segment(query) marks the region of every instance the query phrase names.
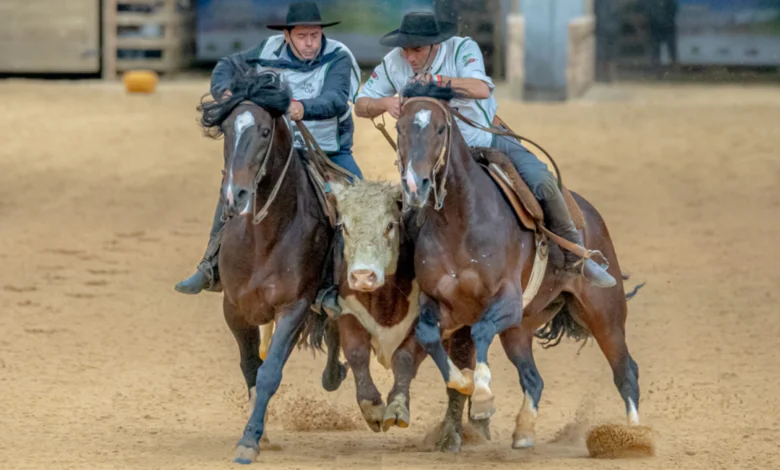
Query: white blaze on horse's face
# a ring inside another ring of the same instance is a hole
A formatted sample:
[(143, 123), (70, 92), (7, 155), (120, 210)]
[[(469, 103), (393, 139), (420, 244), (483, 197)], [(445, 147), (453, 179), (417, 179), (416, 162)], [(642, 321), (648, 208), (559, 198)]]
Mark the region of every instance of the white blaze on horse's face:
[(414, 172), (411, 164), (408, 164), (406, 172), (404, 178), (408, 188), (412, 193), (416, 193), (418, 189), (416, 182), (418, 178)]
[[(245, 130), (255, 124), (254, 115), (249, 111), (244, 111), (235, 118), (234, 123), (234, 134), (233, 151), (236, 152), (238, 145)], [(233, 176), (232, 165), (228, 170), (228, 178), (226, 192), (226, 197), (230, 205), (234, 204)]]
[(342, 231), (344, 236), (344, 257), (348, 272), (348, 283), (351, 290), (370, 292), (384, 285), (386, 275), (392, 275), (396, 271), (400, 248), (400, 231), (399, 226), (401, 213), (398, 201), (400, 196), (400, 188), (387, 183), (367, 181), (360, 181), (353, 186), (345, 187), (338, 184), (331, 184), (341, 218)]
[(430, 122), (431, 115), (431, 111), (426, 109), (418, 111), (415, 115), (414, 122), (421, 130), (426, 128)]

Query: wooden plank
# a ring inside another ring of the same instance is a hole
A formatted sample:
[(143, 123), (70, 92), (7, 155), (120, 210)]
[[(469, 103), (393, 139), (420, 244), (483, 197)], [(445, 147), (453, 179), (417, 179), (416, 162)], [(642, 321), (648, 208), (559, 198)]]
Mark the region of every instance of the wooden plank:
[(117, 5), (116, 0), (103, 0), (103, 21), (102, 25), (103, 33), (103, 48), (102, 77), (106, 80), (112, 80), (116, 79), (116, 35), (117, 29), (116, 25)]
[(99, 0), (59, 0), (55, 2), (47, 2), (24, 0), (0, 0), (0, 63), (0, 72), (23, 73), (91, 73), (100, 71), (100, 24), (99, 19), (100, 5)]
[(145, 5), (143, 6), (152, 5), (157, 5), (159, 1), (155, 0), (117, 0), (116, 2), (117, 4), (128, 5)]
[(173, 72), (179, 70), (183, 62), (177, 58), (156, 58), (154, 59), (137, 59), (117, 60), (117, 70), (122, 72), (132, 70), (143, 69), (147, 69), (159, 72)]
[[(114, 79), (119, 71), (125, 71), (133, 69), (147, 69), (169, 73), (179, 70), (192, 56), (194, 37), (193, 25), (194, 13), (192, 9), (185, 11), (176, 11), (177, 0), (165, 0), (160, 8), (151, 13), (117, 11), (118, 5), (159, 5), (158, 1), (142, 0), (104, 0), (104, 6), (104, 79)], [(129, 28), (147, 25), (159, 25), (164, 33), (161, 37), (148, 37), (118, 36), (119, 27)], [(118, 50), (151, 51), (160, 51), (163, 55), (159, 58), (120, 59), (118, 55)]]
[(121, 12), (117, 12), (116, 22), (117, 26), (141, 26), (151, 24), (167, 25), (170, 24), (180, 24), (183, 22), (181, 16), (174, 13), (168, 13), (166, 12), (150, 14)]
[(181, 46), (181, 41), (178, 37), (166, 38), (122, 37), (118, 37), (116, 40), (116, 49), (127, 49), (150, 50), (166, 49), (177, 48)]

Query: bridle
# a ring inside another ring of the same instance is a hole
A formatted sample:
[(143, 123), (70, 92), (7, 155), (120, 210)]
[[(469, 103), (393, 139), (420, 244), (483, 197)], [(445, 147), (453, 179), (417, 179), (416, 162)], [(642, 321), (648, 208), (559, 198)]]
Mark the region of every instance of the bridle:
[(276, 120), (275, 117), (272, 121), (271, 138), (259, 168), (254, 178), (251, 198), (251, 205), (252, 221), (254, 225), (258, 225), (268, 214), (270, 206), (275, 199), (287, 174), (293, 156), (294, 150), (293, 140), (290, 143), (290, 149), (284, 167), (269, 196), (265, 203), (259, 211), (256, 210), (256, 197), (258, 188), (261, 182), (267, 173), (267, 166), (271, 152), (275, 141)]
[[(433, 103), (442, 110), (445, 116), (446, 132), (445, 141), (440, 151), (431, 173), (431, 181), (434, 192), (434, 209), (437, 211), (443, 207), (444, 200), (447, 194), (446, 187), (447, 178), (449, 170), (451, 155), (453, 132), (452, 133), (453, 118), (451, 108), (440, 100), (428, 97), (413, 97), (401, 100), (400, 106), (401, 110), (410, 103), (419, 102)], [(399, 147), (394, 145), (397, 155), (396, 166), (403, 181), (404, 170)], [(443, 169), (439, 180), (438, 172)], [(409, 209), (405, 207), (404, 212)]]
[[(253, 224), (257, 225), (267, 217), (270, 207), (276, 198), (284, 180), (288, 173), (289, 168), (295, 150), (292, 127), (288, 124), (291, 137), (290, 149), (283, 169), (263, 207), (256, 212), (256, 194), (260, 183), (267, 173), (266, 168), (275, 141), (276, 119), (272, 120), (271, 139), (267, 148), (261, 164), (255, 176), (253, 184), (253, 194), (251, 203), (252, 219)], [(356, 175), (332, 162), (320, 147), (308, 129), (302, 121), (294, 121), (300, 131), (308, 150), (309, 160), (317, 169), (323, 175), (327, 174), (341, 179), (348, 184), (357, 179)]]

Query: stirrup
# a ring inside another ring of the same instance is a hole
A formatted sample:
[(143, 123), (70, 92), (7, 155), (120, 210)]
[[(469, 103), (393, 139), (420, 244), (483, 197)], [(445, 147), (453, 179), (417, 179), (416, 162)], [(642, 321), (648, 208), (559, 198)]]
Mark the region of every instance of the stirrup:
[(609, 260), (598, 250), (592, 250), (586, 249), (588, 256), (579, 258), (577, 261), (566, 267), (566, 262), (564, 262), (565, 267), (564, 270), (580, 273), (580, 275), (584, 275), (585, 262), (590, 259), (598, 265), (606, 272), (609, 267)]
[(204, 258), (198, 265), (197, 270), (201, 272), (206, 276), (207, 280), (206, 284), (202, 290), (210, 292), (220, 293), (223, 289), (220, 280), (216, 277), (218, 276), (217, 269), (211, 265), (211, 262), (207, 259)]

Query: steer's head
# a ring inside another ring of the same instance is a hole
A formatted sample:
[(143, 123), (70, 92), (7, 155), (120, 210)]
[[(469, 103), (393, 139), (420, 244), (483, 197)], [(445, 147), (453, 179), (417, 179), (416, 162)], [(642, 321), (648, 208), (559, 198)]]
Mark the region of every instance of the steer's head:
[(401, 217), (401, 190), (399, 186), (388, 183), (362, 180), (351, 186), (347, 186), (331, 183), (332, 190), (341, 220), (340, 224), (344, 238), (344, 260), (347, 267), (347, 278), (350, 289), (365, 292), (373, 291), (384, 284), (386, 276), (393, 275), (396, 271), (399, 256), (401, 233), (400, 225)]

